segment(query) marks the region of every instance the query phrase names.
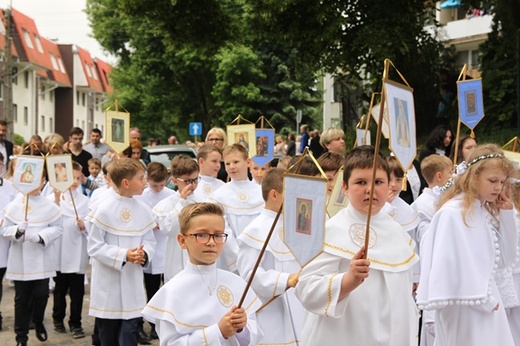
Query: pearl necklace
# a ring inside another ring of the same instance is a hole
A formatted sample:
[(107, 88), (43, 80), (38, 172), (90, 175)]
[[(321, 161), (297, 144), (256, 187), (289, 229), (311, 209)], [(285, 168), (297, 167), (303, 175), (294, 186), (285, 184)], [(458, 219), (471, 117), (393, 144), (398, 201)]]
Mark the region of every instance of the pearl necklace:
[(212, 288), (208, 285), (199, 269), (197, 265), (195, 265), (196, 268), (203, 282), (208, 289), (210, 295), (211, 297), (217, 286), (218, 280), (218, 270), (216, 267), (216, 275), (215, 286)]

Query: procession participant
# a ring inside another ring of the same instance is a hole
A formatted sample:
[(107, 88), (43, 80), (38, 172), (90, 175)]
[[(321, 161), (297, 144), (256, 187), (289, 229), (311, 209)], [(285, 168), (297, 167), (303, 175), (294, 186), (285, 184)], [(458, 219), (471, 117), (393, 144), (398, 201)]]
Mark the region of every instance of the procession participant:
[(220, 169), (220, 163), (222, 160), (222, 151), (217, 147), (212, 145), (206, 144), (200, 147), (197, 154), (197, 160), (200, 170), (200, 177), (201, 179), (197, 187), (194, 192), (194, 197), (197, 202), (205, 202), (213, 192), (224, 185), (225, 183), (218, 179), (217, 176)]

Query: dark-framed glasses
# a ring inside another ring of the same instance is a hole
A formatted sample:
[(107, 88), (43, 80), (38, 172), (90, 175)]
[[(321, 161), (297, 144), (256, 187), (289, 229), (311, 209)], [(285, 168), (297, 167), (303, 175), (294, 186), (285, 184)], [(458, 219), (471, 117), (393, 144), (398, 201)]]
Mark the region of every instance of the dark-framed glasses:
[(187, 184), (188, 185), (199, 183), (201, 179), (200, 175), (199, 177), (192, 179), (184, 179), (177, 177), (176, 179)]
[(211, 142), (217, 142), (222, 141), (225, 139), (219, 138), (209, 138), (208, 141)]
[(208, 233), (197, 233), (193, 234), (187, 233), (184, 235), (187, 236), (195, 237), (196, 242), (202, 244), (207, 244), (212, 237), (214, 241), (214, 242), (218, 244), (222, 244), (226, 242), (228, 235), (229, 234), (223, 233), (210, 234)]

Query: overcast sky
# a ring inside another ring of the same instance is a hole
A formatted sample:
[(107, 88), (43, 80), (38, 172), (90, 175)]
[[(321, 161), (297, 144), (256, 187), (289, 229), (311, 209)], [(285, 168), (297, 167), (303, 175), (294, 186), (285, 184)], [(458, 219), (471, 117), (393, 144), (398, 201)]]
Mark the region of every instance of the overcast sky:
[(12, 7), (22, 13), (34, 20), (41, 36), (59, 43), (66, 44), (75, 44), (89, 51), (93, 58), (98, 57), (107, 62), (114, 64), (117, 59), (106, 55), (96, 40), (90, 37), (91, 31), (87, 17), (83, 11), (86, 5), (86, 0), (0, 0), (0, 7), (4, 9), (11, 3)]

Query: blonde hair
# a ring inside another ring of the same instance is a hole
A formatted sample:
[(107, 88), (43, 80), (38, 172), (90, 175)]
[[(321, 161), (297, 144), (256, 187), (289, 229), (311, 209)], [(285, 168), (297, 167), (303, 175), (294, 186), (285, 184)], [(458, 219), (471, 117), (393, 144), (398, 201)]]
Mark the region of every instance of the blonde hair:
[(194, 203), (188, 205), (182, 209), (178, 216), (180, 229), (180, 233), (184, 235), (188, 232), (190, 224), (190, 220), (195, 217), (203, 215), (215, 215), (219, 216), (223, 219), (224, 215), (224, 211), (222, 207), (218, 204), (212, 203)]
[(434, 180), (437, 173), (442, 171), (447, 168), (451, 168), (453, 165), (452, 161), (447, 157), (443, 155), (430, 155), (423, 159), (420, 166), (421, 172), (424, 178), (428, 184), (431, 184)]
[(222, 128), (214, 127), (208, 131), (208, 132), (205, 139), (205, 142), (208, 143), (209, 137), (213, 134), (217, 135), (218, 136), (223, 139), (223, 146), (225, 147), (227, 144), (227, 137), (226, 133)]
[[(469, 159), (470, 163), (465, 172), (455, 178), (454, 185), (443, 193), (439, 202), (439, 208), (456, 195), (462, 194), (463, 208), (462, 212), (465, 225), (466, 223), (466, 218), (471, 209), (472, 204), (478, 197), (478, 180), (483, 171), (490, 169), (498, 169), (508, 177), (514, 174), (514, 168), (512, 163), (503, 155), (503, 151), (495, 144), (479, 145), (471, 155)], [(498, 209), (495, 202), (486, 202), (484, 206), (494, 216), (498, 215)]]
[(243, 146), (237, 143), (234, 143), (224, 148), (223, 153), (223, 157), (225, 161), (226, 156), (227, 156), (233, 153), (237, 153), (241, 155), (244, 160), (246, 160), (249, 158), (249, 154), (247, 149)]
[(130, 158), (119, 158), (121, 159), (114, 160), (107, 169), (108, 169), (108, 175), (111, 180), (115, 186), (119, 188), (123, 179), (131, 179), (135, 177), (140, 171), (144, 172), (145, 170), (142, 164), (139, 160)]
[(324, 148), (334, 140), (340, 138), (344, 138), (345, 135), (343, 130), (336, 128), (331, 127), (327, 129), (321, 134), (320, 139), (320, 145)]

